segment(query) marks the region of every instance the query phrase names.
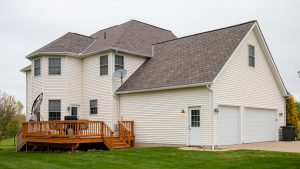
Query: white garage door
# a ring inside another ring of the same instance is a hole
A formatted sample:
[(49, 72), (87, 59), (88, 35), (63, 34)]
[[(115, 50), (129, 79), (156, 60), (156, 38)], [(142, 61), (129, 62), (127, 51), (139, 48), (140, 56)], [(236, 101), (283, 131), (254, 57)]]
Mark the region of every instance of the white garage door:
[(240, 121), (241, 117), (240, 116), (240, 112), (238, 107), (222, 106), (219, 109), (219, 145), (225, 145), (240, 144), (241, 136), (240, 138), (241, 128)]
[(274, 110), (260, 109), (247, 108), (245, 109), (244, 120), (244, 142), (247, 143), (255, 142), (270, 141), (274, 141), (276, 138), (276, 111)]

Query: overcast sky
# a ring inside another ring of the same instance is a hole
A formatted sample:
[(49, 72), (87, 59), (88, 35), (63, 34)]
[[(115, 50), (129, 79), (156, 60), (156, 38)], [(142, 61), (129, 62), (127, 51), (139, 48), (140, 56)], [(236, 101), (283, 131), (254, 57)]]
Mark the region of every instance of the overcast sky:
[(0, 90), (15, 96), (25, 104), (26, 97), (25, 84), (25, 75), (18, 70), (30, 64), (25, 56), (61, 36), (67, 32), (74, 32), (86, 35), (89, 35), (101, 29), (126, 22), (131, 19), (134, 19), (171, 30), (179, 37), (227, 26), (253, 20), (257, 20), (262, 30), (283, 80), (288, 90), (300, 101), (300, 80), (296, 74), (300, 69), (300, 0), (250, 0), (246, 1), (238, 0), (209, 0), (205, 1), (199, 0), (150, 0), (148, 1), (138, 0), (29, 0), (0, 0), (0, 47), (1, 51), (0, 55), (1, 59), (0, 64)]

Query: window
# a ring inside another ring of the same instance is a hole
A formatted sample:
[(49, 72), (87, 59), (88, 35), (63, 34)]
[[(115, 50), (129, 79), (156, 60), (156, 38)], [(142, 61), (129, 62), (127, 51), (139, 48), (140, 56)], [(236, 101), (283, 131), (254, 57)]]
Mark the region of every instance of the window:
[(41, 64), (40, 59), (36, 59), (35, 61), (34, 59), (34, 76), (39, 76), (41, 73)]
[(61, 58), (49, 58), (49, 75), (60, 75), (61, 73)]
[(248, 49), (249, 59), (249, 66), (255, 67), (255, 50), (254, 46), (250, 45), (249, 45)]
[(59, 100), (49, 100), (49, 120), (60, 120), (61, 118), (61, 101)]
[(123, 56), (115, 55), (115, 71), (120, 70), (118, 69), (123, 69), (124, 67), (124, 57)]
[(103, 75), (107, 75), (108, 73), (108, 56), (101, 56), (100, 59), (100, 76)]
[(90, 114), (97, 114), (97, 100), (90, 100)]
[(200, 110), (198, 109), (194, 109), (196, 110), (191, 110), (191, 127), (200, 127)]

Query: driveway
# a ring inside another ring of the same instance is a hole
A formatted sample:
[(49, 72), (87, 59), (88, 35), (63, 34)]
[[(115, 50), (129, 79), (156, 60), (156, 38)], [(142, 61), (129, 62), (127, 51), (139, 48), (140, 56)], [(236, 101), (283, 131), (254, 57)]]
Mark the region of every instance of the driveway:
[(285, 142), (281, 141), (278, 141), (274, 142), (266, 142), (254, 143), (237, 145), (223, 146), (216, 148), (222, 151), (233, 150), (245, 149), (250, 150), (261, 150), (272, 151), (289, 152), (293, 152), (300, 153), (300, 141)]

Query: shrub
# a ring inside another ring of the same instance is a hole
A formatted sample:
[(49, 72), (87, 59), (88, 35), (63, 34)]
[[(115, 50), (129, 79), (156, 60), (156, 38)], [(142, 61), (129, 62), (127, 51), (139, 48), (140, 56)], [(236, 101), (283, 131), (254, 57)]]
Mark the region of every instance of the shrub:
[(298, 108), (295, 100), (293, 96), (290, 96), (286, 101), (286, 124), (291, 126), (295, 126), (296, 127), (295, 134), (297, 137), (298, 133), (298, 129), (299, 131), (298, 124)]

